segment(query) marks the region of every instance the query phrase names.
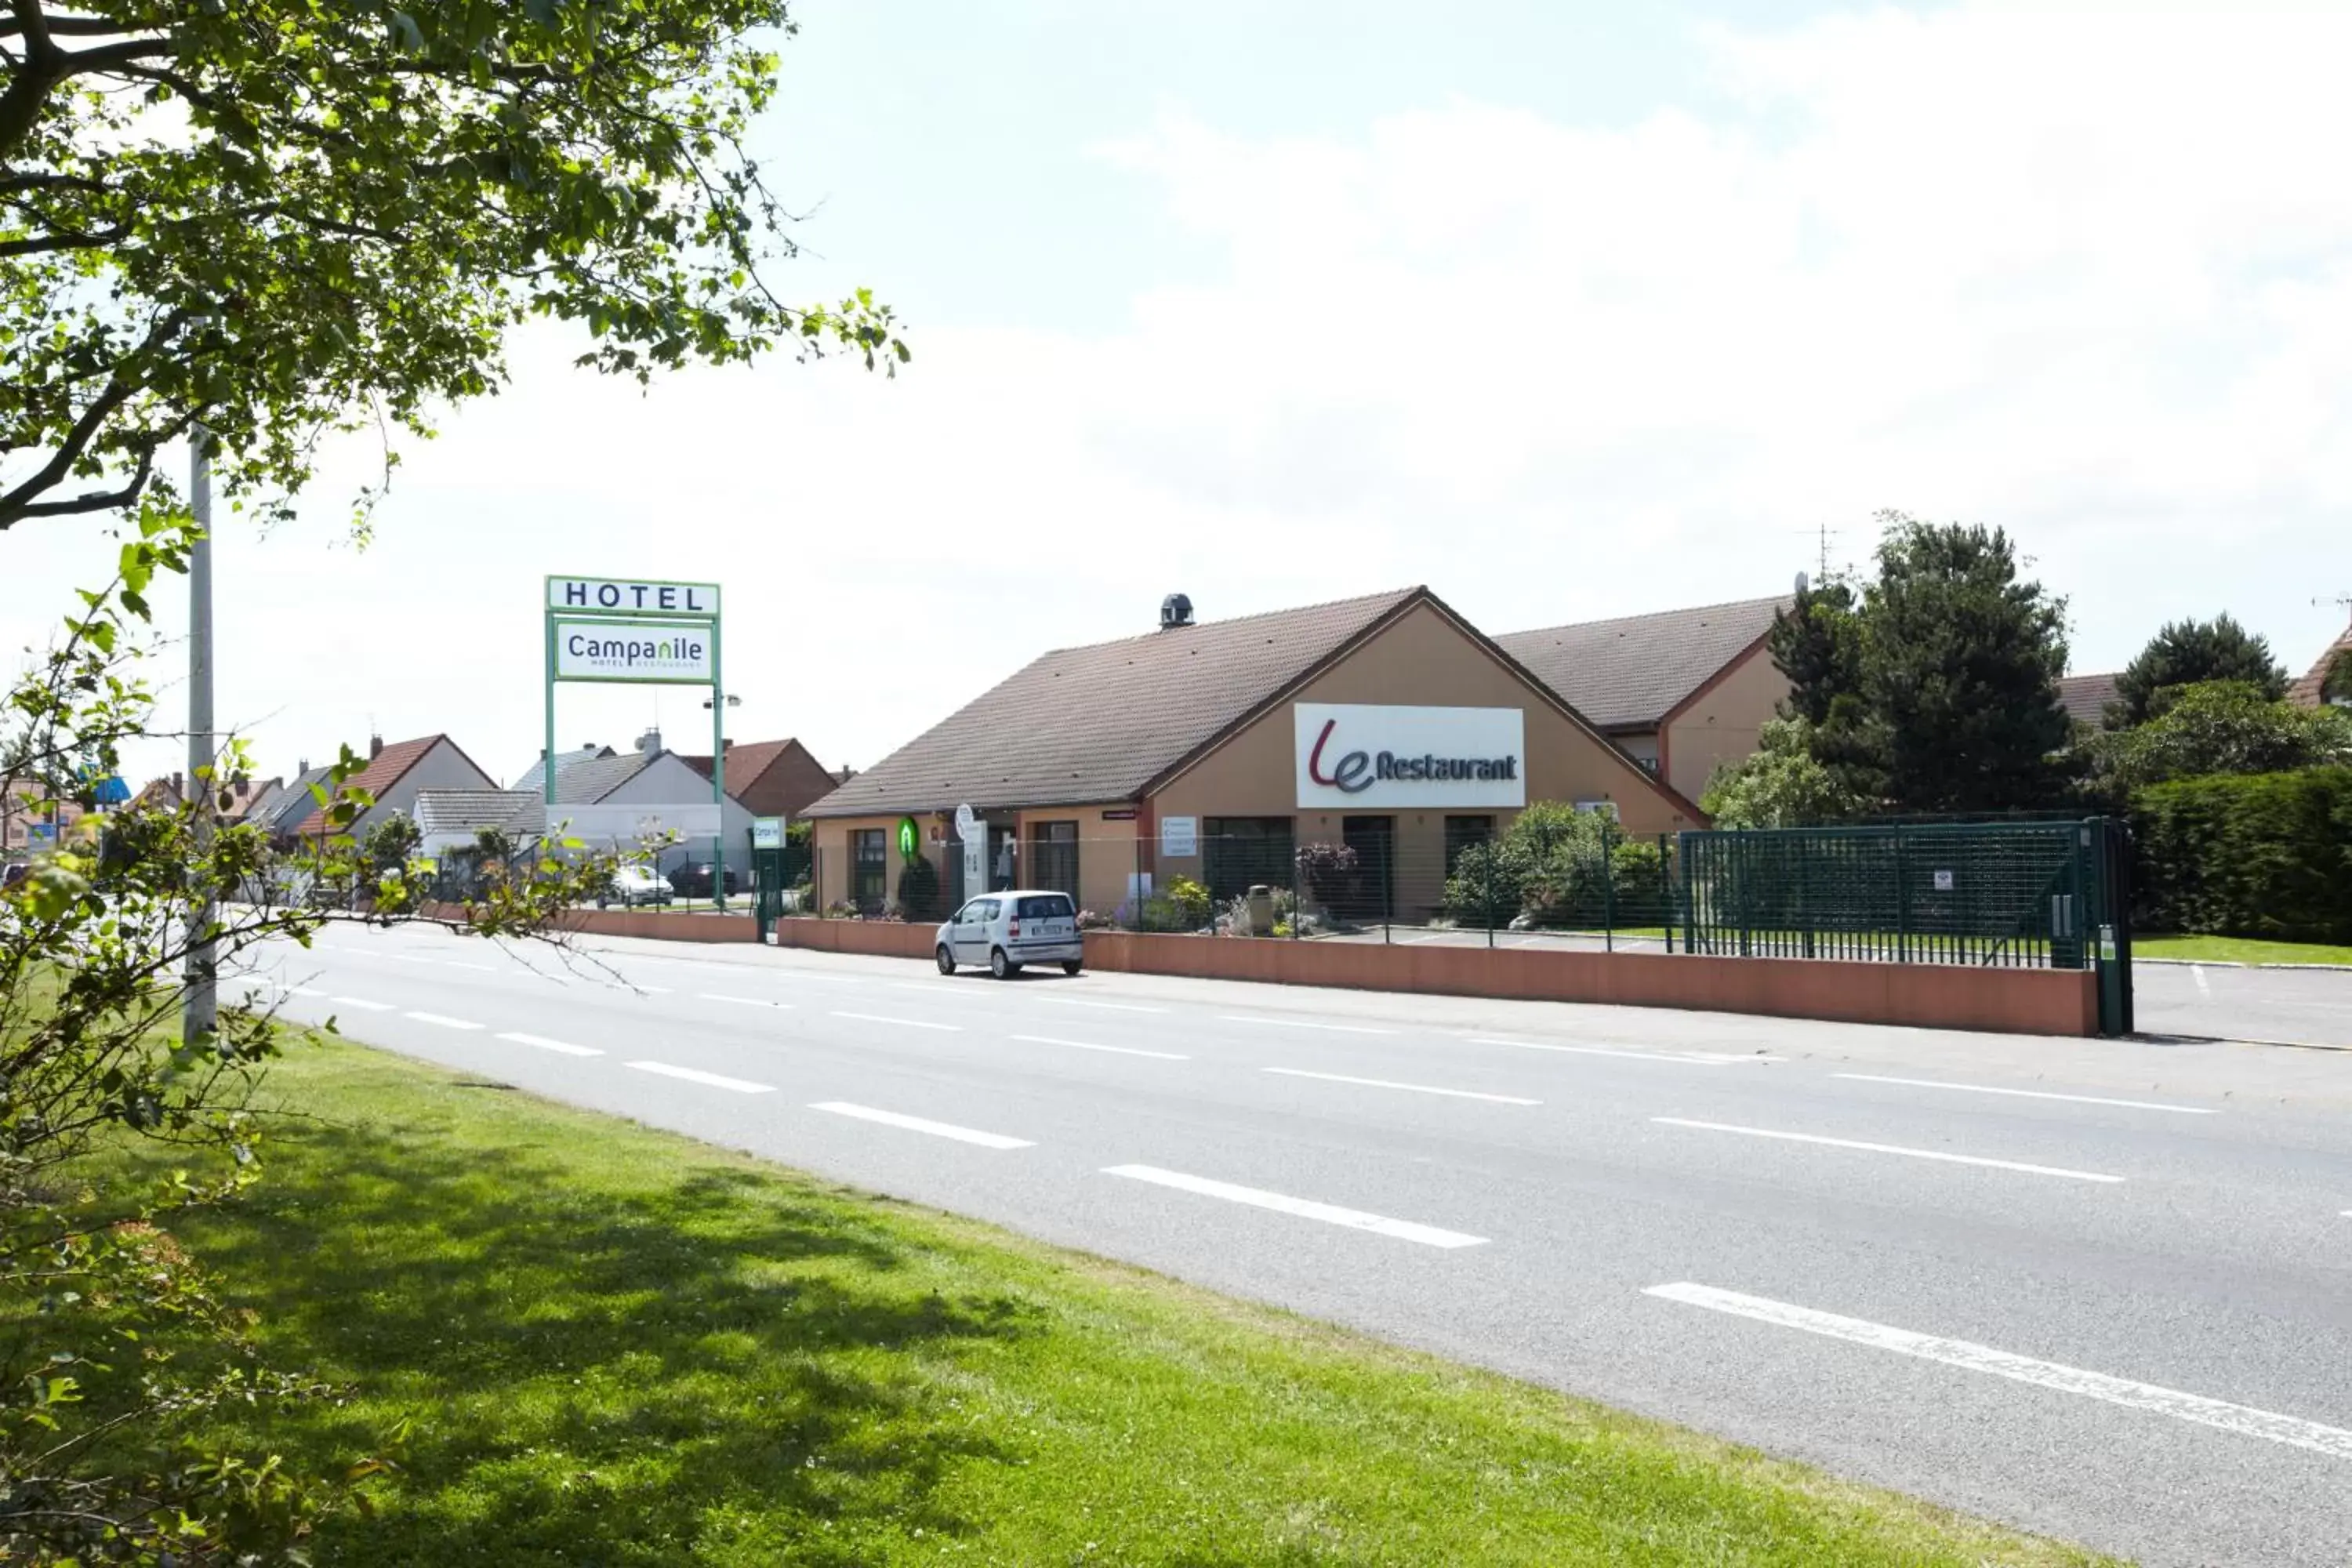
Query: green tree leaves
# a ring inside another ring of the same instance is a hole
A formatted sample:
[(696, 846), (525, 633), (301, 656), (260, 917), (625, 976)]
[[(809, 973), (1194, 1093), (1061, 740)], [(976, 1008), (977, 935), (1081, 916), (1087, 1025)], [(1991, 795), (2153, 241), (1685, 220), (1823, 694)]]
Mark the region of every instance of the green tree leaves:
[(2166, 624), (2117, 678), (2117, 711), (2110, 715), (2110, 723), (2117, 728), (2144, 723), (2160, 712), (2168, 692), (2212, 682), (2238, 682), (2253, 689), (2261, 701), (2275, 701), (2284, 695), (2289, 683), (2287, 672), (2273, 658), (2266, 639), (2251, 634), (2226, 613), (2207, 623), (2189, 619)]
[(175, 498), (152, 471), (159, 449), (203, 423), (217, 438), (216, 480), (231, 502), (274, 511), (309, 479), (319, 436), (369, 424), (427, 434), (433, 409), (498, 387), (505, 329), (534, 313), (580, 322), (593, 340), (581, 363), (641, 379), (686, 363), (736, 363), (781, 347), (804, 357), (841, 351), (888, 371), (909, 356), (891, 311), (863, 289), (830, 306), (785, 303), (762, 273), (793, 253), (785, 215), (744, 142), (751, 119), (775, 91), (777, 61), (764, 41), (793, 31), (783, 0), (415, 0), (405, 6), (302, 0), (182, 7), (146, 0), (89, 0), (66, 17), (47, 0), (18, 0), (0, 29), (0, 447), (27, 458), (0, 488), (0, 531), (32, 518), (103, 513)]
[(2334, 708), (2305, 709), (2270, 698), (2264, 686), (2241, 681), (2217, 681), (2163, 689), (2164, 711), (2144, 725), (2098, 735), (2091, 745), (2095, 764), (2105, 777), (2125, 790), (2202, 775), (2265, 773), (2352, 763), (2352, 712)]

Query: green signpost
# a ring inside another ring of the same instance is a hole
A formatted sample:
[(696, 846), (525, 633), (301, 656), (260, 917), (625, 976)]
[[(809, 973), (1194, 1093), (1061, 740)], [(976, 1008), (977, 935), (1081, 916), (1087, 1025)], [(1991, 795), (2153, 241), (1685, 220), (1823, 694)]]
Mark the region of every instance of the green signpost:
[(561, 682), (663, 684), (709, 686), (713, 721), (711, 785), (714, 812), (712, 890), (715, 907), (725, 910), (724, 760), (720, 590), (716, 584), (550, 575), (544, 580), (545, 763), (542, 789), (551, 828), (557, 792), (555, 688)]

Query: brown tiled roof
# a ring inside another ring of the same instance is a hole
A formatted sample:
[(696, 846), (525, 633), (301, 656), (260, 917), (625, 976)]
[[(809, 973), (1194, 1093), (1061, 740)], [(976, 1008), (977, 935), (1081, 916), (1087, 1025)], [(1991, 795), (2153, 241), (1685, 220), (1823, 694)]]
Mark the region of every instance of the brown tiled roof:
[[(377, 800), (447, 736), (438, 733), (384, 746), (363, 768), (346, 780), (338, 795), (345, 795), (362, 790)], [(301, 824), (300, 833), (323, 839), (334, 832), (325, 813)]]
[[(740, 742), (726, 749), (724, 792), (740, 799), (752, 787), (759, 778), (795, 744), (793, 737), (776, 741)], [(709, 776), (711, 763), (709, 754), (683, 755), (682, 759), (705, 776)]]
[(2347, 628), (2320, 656), (2306, 674), (2291, 686), (2287, 694), (2287, 700), (2301, 706), (2316, 708), (2322, 705), (2322, 689), (2330, 664), (2338, 654), (2352, 649), (2352, 628)]
[(2060, 703), (2074, 723), (2096, 729), (2104, 726), (2106, 706), (2118, 700), (2118, 673), (2110, 673), (2066, 676), (2058, 681)]
[(967, 802), (978, 807), (1122, 801), (1137, 798), (1147, 785), (1359, 636), (1427, 591), (1417, 588), (1169, 630), (1047, 654), (808, 808), (812, 817), (942, 810)]
[(1677, 706), (1766, 635), (1777, 613), (1793, 602), (1782, 595), (1508, 634), (1493, 639), (1594, 725), (1605, 731), (1655, 727)]

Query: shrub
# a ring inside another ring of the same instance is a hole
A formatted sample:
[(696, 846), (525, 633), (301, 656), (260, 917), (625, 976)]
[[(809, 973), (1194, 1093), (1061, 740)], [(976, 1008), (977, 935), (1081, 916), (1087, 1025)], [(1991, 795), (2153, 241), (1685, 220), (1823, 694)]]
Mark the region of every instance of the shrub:
[(2135, 916), (2145, 929), (2288, 941), (2352, 942), (2352, 766), (2253, 775), (2215, 775), (2155, 785), (2138, 792), (2132, 804), (2137, 849)]
[(906, 865), (900, 873), (898, 888), (898, 906), (906, 920), (913, 922), (938, 919), (940, 882), (937, 868), (927, 858), (919, 857)]
[(1170, 880), (1163, 897), (1172, 907), (1184, 930), (1196, 930), (1209, 922), (1213, 903), (1209, 889), (1202, 882), (1179, 875)]
[(1311, 903), (1327, 910), (1347, 893), (1350, 880), (1358, 868), (1358, 855), (1351, 847), (1318, 842), (1299, 846), (1294, 854), (1298, 882)]

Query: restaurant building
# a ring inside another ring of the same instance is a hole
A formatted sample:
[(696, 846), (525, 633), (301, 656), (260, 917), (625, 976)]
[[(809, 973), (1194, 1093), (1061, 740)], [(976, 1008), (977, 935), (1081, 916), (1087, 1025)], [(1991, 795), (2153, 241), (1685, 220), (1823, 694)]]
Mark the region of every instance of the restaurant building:
[(928, 859), (938, 875), (940, 908), (952, 908), (967, 892), (952, 816), (963, 805), (986, 823), (989, 885), (1056, 888), (1105, 914), (1183, 876), (1228, 899), (1255, 882), (1287, 883), (1296, 847), (1319, 842), (1353, 848), (1370, 897), (1404, 918), (1439, 907), (1446, 871), (1462, 847), (1497, 833), (1528, 803), (1550, 800), (1612, 811), (1628, 835), (1651, 836), (1705, 825), (1696, 805), (1612, 743), (1545, 682), (1424, 587), (1222, 621), (1195, 624), (1181, 595), (1162, 605), (1160, 630), (1131, 638), (1049, 652), (812, 806), (817, 898), (871, 910), (894, 899), (910, 858)]

